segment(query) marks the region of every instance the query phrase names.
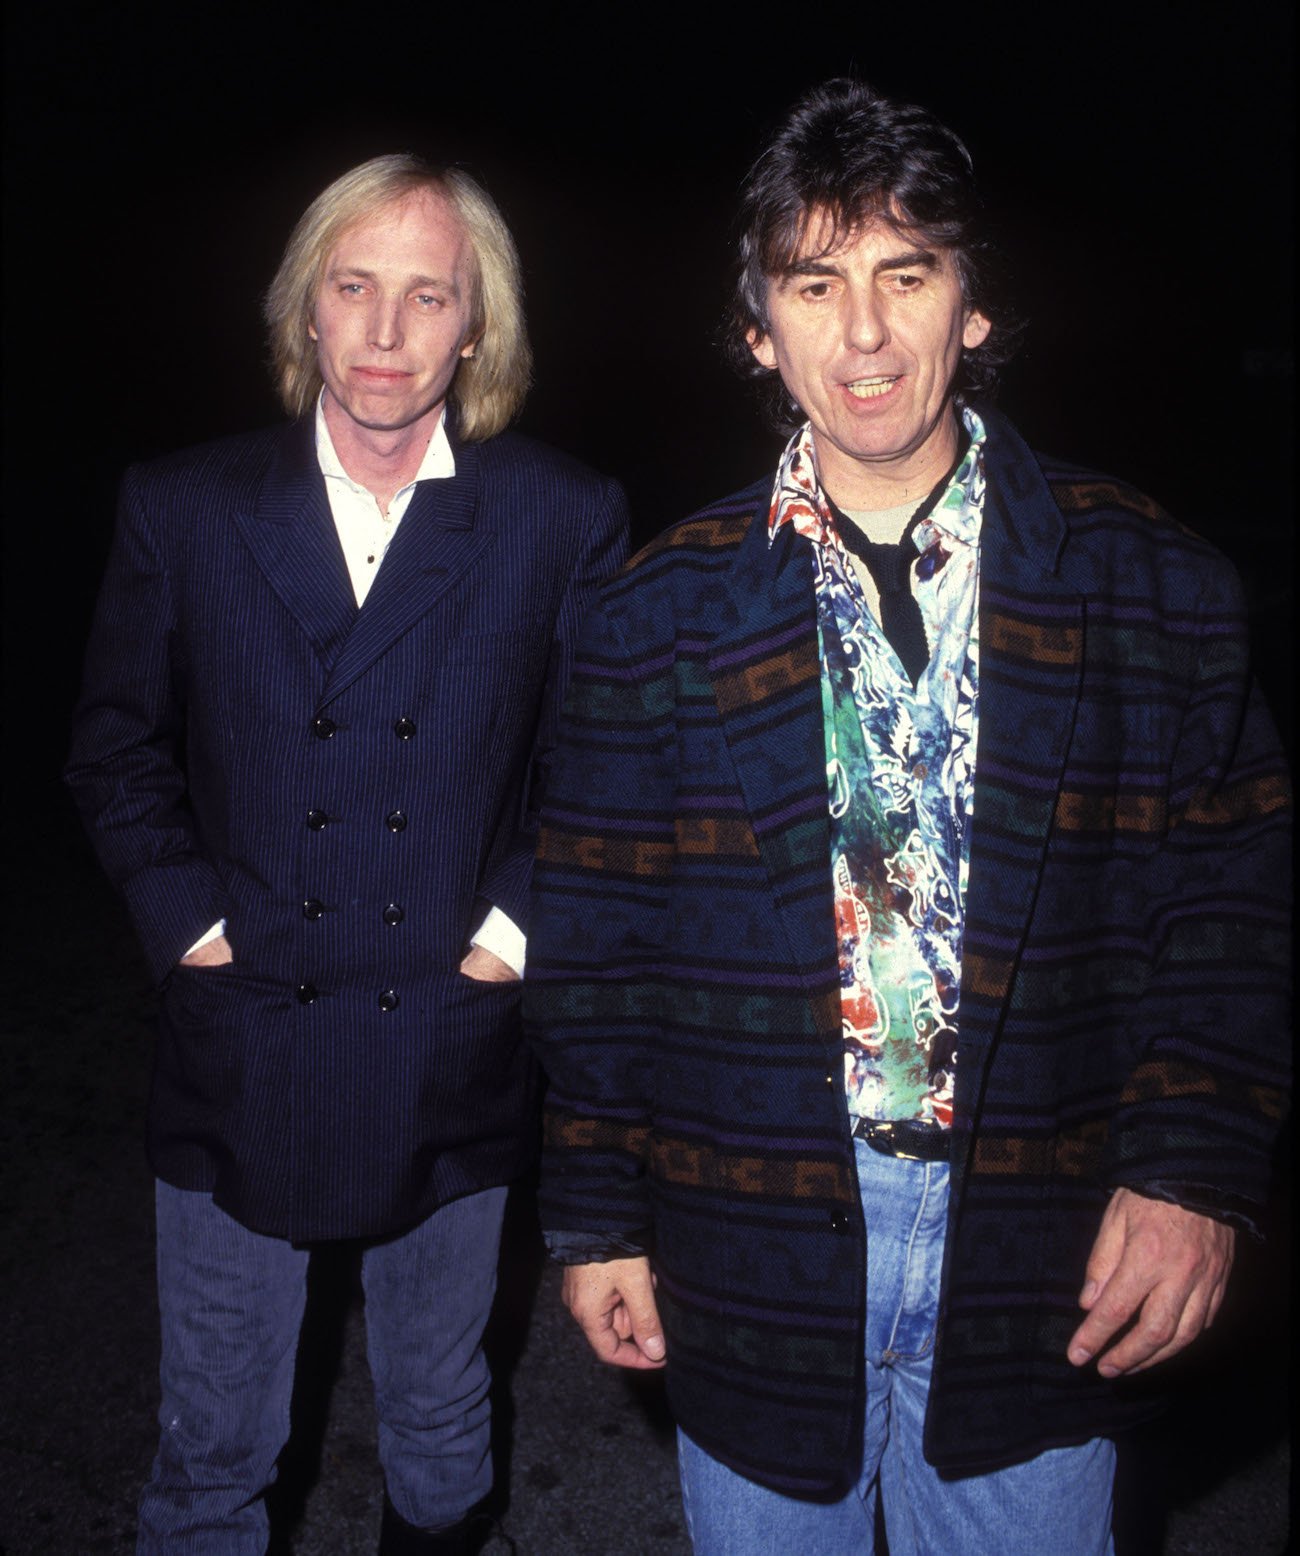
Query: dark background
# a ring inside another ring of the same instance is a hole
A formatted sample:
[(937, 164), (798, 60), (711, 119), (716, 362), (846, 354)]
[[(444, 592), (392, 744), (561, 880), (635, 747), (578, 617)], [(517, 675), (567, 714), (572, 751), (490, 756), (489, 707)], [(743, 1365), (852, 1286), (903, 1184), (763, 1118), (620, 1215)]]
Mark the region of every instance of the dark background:
[(6, 179), (6, 661), (25, 771), (41, 793), (60, 762), (88, 610), (109, 537), (116, 483), (125, 462), (276, 420), (258, 306), (294, 219), (325, 182), (368, 156), (401, 148), (469, 166), (499, 200), (522, 251), (537, 373), (521, 425), (624, 480), (643, 538), (772, 465), (777, 447), (713, 344), (726, 296), (735, 190), (764, 131), (804, 87), (846, 70), (928, 105), (963, 133), (1008, 238), (1032, 330), (1001, 399), (1031, 443), (1127, 478), (1226, 549), (1245, 575), (1259, 626), (1260, 667), (1279, 716), (1290, 729), (1291, 365), (1291, 8), (1166, 6), (958, 7), (790, 4), (780, 27), (729, 8), (538, 9), (522, 18), (489, 3), (445, 13), (360, 0), (351, 8), (28, 6), (11, 26), (7, 52), (9, 143)]
[[(735, 191), (764, 132), (806, 86), (848, 72), (931, 107), (966, 138), (1011, 251), (1032, 330), (1000, 398), (1031, 444), (1128, 478), (1227, 551), (1246, 581), (1260, 676), (1288, 742), (1292, 732), (1292, 7), (826, 5), (790, 0), (777, 24), (738, 8), (403, 8), (361, 0), (353, 7), (27, 5), (8, 25), (5, 203), (5, 737), (6, 988), (15, 1017), (14, 1150), (24, 1158), (19, 1312), (52, 1315), (25, 1368), (46, 1408), (87, 1304), (126, 1290), (115, 1270), (79, 1301), (88, 1188), (121, 1161), (138, 1209), (102, 1199), (91, 1218), (139, 1270), (141, 1310), (109, 1321), (94, 1343), (109, 1350), (128, 1329), (148, 1354), (147, 1189), (138, 1140), (149, 992), (58, 784), (89, 610), (111, 532), (115, 488), (125, 463), (277, 419), (258, 308), (294, 219), (327, 181), (371, 155), (401, 149), (468, 165), (501, 204), (522, 253), (537, 377), (521, 426), (621, 478), (631, 494), (640, 539), (773, 466), (778, 447), (714, 345), (727, 291)], [(1183, 1369), (1184, 1435), (1152, 1450), (1178, 1456), (1183, 1486), (1214, 1479), (1206, 1438), (1224, 1463), (1283, 1432), (1286, 1193), (1270, 1213), (1274, 1251), (1248, 1250), (1230, 1333)], [(148, 1364), (130, 1361), (141, 1434), (148, 1437)], [(1238, 1348), (1263, 1326), (1271, 1359), (1241, 1369)], [(100, 1459), (106, 1498), (131, 1481), (107, 1452)], [(72, 1415), (49, 1431), (74, 1442), (86, 1424)]]

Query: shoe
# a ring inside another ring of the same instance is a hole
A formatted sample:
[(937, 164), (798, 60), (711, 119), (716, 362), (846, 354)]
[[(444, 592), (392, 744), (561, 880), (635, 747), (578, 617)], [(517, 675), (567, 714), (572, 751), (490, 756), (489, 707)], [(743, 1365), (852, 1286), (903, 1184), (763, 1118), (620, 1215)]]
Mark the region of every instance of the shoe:
[(400, 1516), (385, 1493), (378, 1552), (378, 1556), (471, 1556), (478, 1544), (471, 1544), (471, 1520), (466, 1518), (447, 1528), (432, 1532), (419, 1529)]

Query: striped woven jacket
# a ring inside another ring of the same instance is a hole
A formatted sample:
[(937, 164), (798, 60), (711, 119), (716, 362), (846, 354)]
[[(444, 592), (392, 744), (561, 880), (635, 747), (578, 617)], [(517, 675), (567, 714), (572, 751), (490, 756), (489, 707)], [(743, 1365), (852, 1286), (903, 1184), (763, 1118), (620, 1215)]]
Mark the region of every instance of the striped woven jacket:
[[(1287, 789), (1275, 734), (1247, 675), (1242, 611), (1233, 574), (1211, 549), (1126, 486), (1034, 457), (1003, 418), (991, 414), (981, 565), (981, 712), (959, 1028), (951, 1211), (926, 1441), (927, 1457), (946, 1471), (973, 1472), (1121, 1427), (1145, 1406), (1064, 1358), (1087, 1256), (1109, 1191), (1126, 1184), (1244, 1220), (1263, 1195), (1284, 1097)], [(526, 1014), (550, 1079), (541, 1206), (549, 1229), (626, 1237), (652, 1250), (668, 1347), (668, 1392), (680, 1425), (711, 1454), (757, 1481), (794, 1495), (836, 1495), (854, 1481), (860, 1449), (866, 1247), (843, 1086), (821, 703), (810, 547), (788, 528), (768, 547), (766, 480), (668, 531), (607, 587), (580, 649), (538, 854)]]

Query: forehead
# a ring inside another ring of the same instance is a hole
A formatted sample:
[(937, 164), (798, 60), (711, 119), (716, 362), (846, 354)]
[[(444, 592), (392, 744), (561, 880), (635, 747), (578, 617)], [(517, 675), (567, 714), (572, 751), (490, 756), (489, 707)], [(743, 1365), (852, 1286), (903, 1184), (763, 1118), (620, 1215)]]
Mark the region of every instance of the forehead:
[(465, 266), (469, 245), (464, 225), (447, 199), (433, 190), (419, 189), (383, 203), (345, 226), (336, 238), (328, 255), (329, 268), (351, 263), (372, 265), (380, 263), (419, 270), (458, 270)]
[(953, 262), (952, 251), (906, 219), (901, 212), (869, 215), (848, 224), (823, 207), (805, 214), (796, 234), (787, 269), (791, 270), (810, 261), (874, 264), (922, 252), (932, 255), (941, 269), (947, 269)]

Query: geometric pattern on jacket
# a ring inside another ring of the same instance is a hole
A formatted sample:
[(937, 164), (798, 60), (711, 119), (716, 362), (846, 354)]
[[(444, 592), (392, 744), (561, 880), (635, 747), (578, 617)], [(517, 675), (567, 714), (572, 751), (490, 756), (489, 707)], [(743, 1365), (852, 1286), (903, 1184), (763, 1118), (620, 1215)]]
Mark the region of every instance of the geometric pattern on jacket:
[[(201, 1190), (254, 1231), (297, 1240), (380, 1235), (410, 1227), (447, 1200), (510, 1180), (536, 1151), (536, 1081), (518, 1018), (518, 985), (474, 982), (457, 970), (469, 938), (491, 904), (525, 928), (536, 831), (535, 789), (552, 740), (565, 678), (587, 605), (624, 560), (625, 508), (620, 488), (562, 454), (510, 433), (455, 448), (454, 477), (420, 481), (363, 605), (358, 610), (306, 420), (188, 450), (128, 471), (91, 641), (68, 776), (104, 867), (123, 894), (163, 999), (148, 1128), (153, 1171), (180, 1189)], [(176, 968), (177, 958), (221, 917), (235, 958), (215, 969)]]
[[(1109, 1191), (1124, 1184), (1245, 1222), (1264, 1196), (1288, 1081), (1285, 1024), (1289, 794), (1275, 732), (1248, 675), (1244, 615), (1235, 574), (1215, 551), (1125, 484), (1033, 455), (1004, 419), (988, 411), (988, 495), (981, 546), (981, 705), (957, 1063), (950, 1214), (925, 1448), (947, 1472), (973, 1473), (1125, 1426), (1151, 1405), (1064, 1359), (1088, 1255)], [(769, 478), (664, 533), (605, 589), (580, 647), (545, 807), (537, 867), (524, 1015), (549, 1077), (542, 1187), (546, 1228), (635, 1239), (651, 1251), (668, 1348), (668, 1395), (680, 1426), (713, 1456), (755, 1480), (791, 1495), (842, 1495), (860, 1466), (866, 1249), (844, 1093), (811, 548), (788, 526), (768, 549)]]

